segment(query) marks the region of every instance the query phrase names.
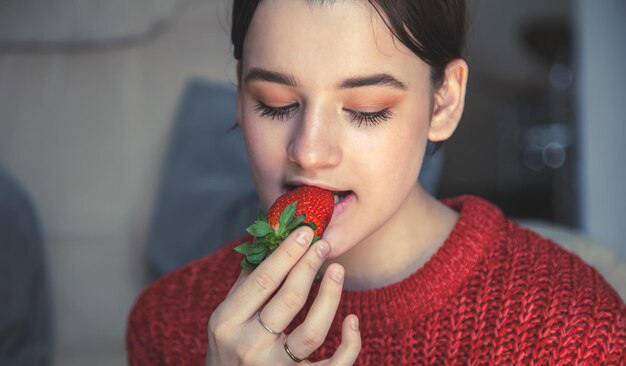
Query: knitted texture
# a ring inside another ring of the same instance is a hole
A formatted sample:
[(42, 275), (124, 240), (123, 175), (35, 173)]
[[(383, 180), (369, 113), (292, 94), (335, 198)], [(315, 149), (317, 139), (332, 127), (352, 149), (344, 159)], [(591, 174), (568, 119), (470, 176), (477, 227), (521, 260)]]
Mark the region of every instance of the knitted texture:
[[(331, 357), (340, 344), (342, 320), (352, 312), (359, 317), (362, 347), (355, 365), (626, 365), (626, 305), (597, 272), (577, 257), (549, 241), (505, 218), (498, 208), (478, 198), (464, 195), (444, 202), (460, 213), (459, 219), (445, 243), (422, 268), (401, 281), (383, 288), (358, 291), (343, 291), (339, 307), (325, 342), (308, 360), (314, 361)], [(212, 312), (223, 300), (239, 274), (240, 255), (232, 250), (239, 240), (164, 277), (146, 289), (138, 299), (130, 315), (127, 333), (127, 350), (130, 365), (204, 365), (207, 348), (207, 323)], [(319, 284), (314, 284), (307, 304), (286, 330), (287, 334), (303, 321), (319, 289)]]

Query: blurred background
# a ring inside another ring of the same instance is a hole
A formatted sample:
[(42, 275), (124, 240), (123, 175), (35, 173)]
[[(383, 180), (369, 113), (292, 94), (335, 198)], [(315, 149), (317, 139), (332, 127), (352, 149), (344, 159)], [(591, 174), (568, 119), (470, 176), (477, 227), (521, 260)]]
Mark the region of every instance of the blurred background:
[[(0, 3), (0, 162), (6, 182), (0, 196), (0, 237), (0, 365), (44, 364), (37, 360), (49, 359), (51, 365), (124, 365), (124, 334), (127, 314), (139, 292), (151, 280), (198, 255), (184, 243), (206, 244), (205, 253), (224, 240), (203, 234), (191, 235), (186, 225), (195, 219), (195, 227), (212, 222), (210, 194), (243, 199), (233, 207), (237, 220), (227, 229), (241, 233), (256, 207), (251, 183), (233, 184), (247, 179), (246, 173), (220, 181), (209, 157), (224, 142), (223, 133), (232, 123), (234, 68), (229, 40), (229, 0), (5, 0)], [(429, 180), (438, 198), (469, 193), (494, 201), (509, 215), (576, 252), (599, 269), (614, 286), (626, 277), (620, 258), (626, 257), (626, 162), (626, 42), (626, 2), (619, 0), (593, 1), (589, 0), (471, 0), (467, 58), (471, 69), (465, 114), (458, 131), (439, 154)], [(176, 186), (171, 179), (200, 171), (206, 176)], [(180, 201), (208, 202), (196, 211), (182, 212)], [(21, 357), (19, 348), (33, 333), (36, 346)], [(199, 136), (193, 128), (200, 128), (208, 139), (186, 144), (186, 136)], [(206, 129), (207, 122), (219, 115), (220, 129)], [(237, 133), (229, 135), (229, 146), (241, 147)], [(207, 201), (194, 201), (188, 192), (202, 192)], [(188, 250), (175, 261), (177, 249)], [(245, 158), (233, 162), (245, 167)]]

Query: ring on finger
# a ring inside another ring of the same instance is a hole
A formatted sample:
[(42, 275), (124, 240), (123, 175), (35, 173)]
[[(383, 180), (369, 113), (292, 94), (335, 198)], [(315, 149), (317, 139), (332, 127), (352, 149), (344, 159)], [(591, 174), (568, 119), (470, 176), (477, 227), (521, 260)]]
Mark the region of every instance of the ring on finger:
[(284, 342), (284, 348), (287, 354), (291, 359), (297, 363), (299, 363), (305, 360), (306, 360), (306, 358), (302, 359), (299, 358), (293, 354), (293, 353), (287, 344), (288, 335), (285, 335)]
[(272, 334), (277, 335), (281, 334), (283, 332), (279, 332), (272, 329), (265, 324), (261, 319), (260, 315), (260, 311), (256, 313), (256, 318), (257, 316), (258, 321), (266, 330)]

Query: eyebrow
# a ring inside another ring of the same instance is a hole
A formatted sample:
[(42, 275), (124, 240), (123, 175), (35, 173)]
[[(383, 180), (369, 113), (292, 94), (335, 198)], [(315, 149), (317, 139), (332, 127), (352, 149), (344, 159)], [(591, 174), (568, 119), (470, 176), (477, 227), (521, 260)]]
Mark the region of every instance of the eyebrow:
[[(401, 90), (407, 90), (407, 85), (400, 81), (389, 74), (382, 73), (367, 76), (350, 78), (343, 81), (336, 86), (340, 89), (347, 89), (371, 86), (386, 86)], [(292, 75), (267, 70), (260, 68), (252, 68), (246, 75), (244, 79), (245, 84), (255, 81), (264, 81), (281, 84), (288, 86), (298, 86), (295, 79)]]
[(281, 84), (289, 86), (298, 86), (293, 76), (277, 72), (275, 72), (259, 68), (252, 68), (246, 75), (244, 79), (244, 83), (249, 83), (255, 81), (264, 81)]
[(362, 77), (357, 77), (348, 79), (343, 81), (339, 84), (339, 88), (346, 89), (351, 88), (355, 88), (369, 86), (389, 86), (396, 89), (402, 90), (406, 90), (407, 86), (403, 83), (392, 76), (388, 74), (378, 74)]

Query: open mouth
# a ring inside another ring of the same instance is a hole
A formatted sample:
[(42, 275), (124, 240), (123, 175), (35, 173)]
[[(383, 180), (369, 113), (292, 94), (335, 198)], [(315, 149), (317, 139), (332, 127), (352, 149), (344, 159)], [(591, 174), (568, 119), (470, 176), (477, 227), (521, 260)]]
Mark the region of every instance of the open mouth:
[[(342, 191), (334, 192), (334, 203), (335, 205), (339, 203), (344, 200), (347, 196), (351, 194), (353, 192), (348, 190), (349, 191)], [(285, 192), (289, 192), (297, 188), (299, 186), (287, 184), (285, 186)]]
[(344, 191), (342, 192), (334, 192), (334, 203), (335, 205), (342, 201), (352, 192), (350, 191)]

